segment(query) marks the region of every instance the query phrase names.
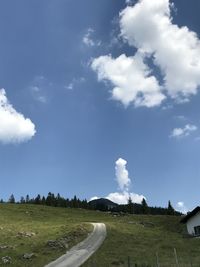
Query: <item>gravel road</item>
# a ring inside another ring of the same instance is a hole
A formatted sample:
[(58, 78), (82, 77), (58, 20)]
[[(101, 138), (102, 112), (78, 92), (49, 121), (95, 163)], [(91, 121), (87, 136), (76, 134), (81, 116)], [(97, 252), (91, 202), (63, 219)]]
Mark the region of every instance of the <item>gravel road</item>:
[(106, 227), (104, 223), (92, 223), (94, 227), (94, 229), (92, 233), (83, 241), (77, 245), (73, 247), (65, 254), (56, 260), (52, 262), (47, 265), (44, 266), (47, 267), (78, 267), (82, 265), (100, 246), (103, 242), (106, 236)]

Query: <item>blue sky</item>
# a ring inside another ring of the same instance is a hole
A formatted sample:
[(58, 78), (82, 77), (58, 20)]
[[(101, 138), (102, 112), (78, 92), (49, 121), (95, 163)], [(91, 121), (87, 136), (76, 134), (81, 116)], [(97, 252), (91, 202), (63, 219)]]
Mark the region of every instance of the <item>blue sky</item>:
[(200, 109), (199, 105), (200, 67), (200, 30), (199, 13), (200, 3), (195, 0), (189, 2), (185, 0), (170, 2), (166, 0), (141, 1), (107, 0), (96, 1), (92, 0), (78, 1), (67, 0), (55, 1), (50, 0), (12, 1), (0, 1), (0, 88), (5, 88), (0, 91), (0, 174), (1, 187), (0, 197), (7, 199), (13, 193), (18, 198), (23, 195), (46, 194), (50, 191), (68, 197), (90, 198), (96, 196), (108, 196), (112, 199), (126, 199), (130, 193), (134, 201), (139, 201), (144, 195), (149, 205), (165, 206), (170, 199), (175, 208), (184, 210), (191, 209), (199, 204), (200, 166)]

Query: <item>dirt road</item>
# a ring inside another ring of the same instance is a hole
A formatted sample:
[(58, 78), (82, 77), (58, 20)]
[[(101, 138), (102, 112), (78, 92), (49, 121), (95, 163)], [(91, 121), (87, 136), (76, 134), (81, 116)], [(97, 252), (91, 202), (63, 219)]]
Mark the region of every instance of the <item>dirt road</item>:
[(52, 262), (47, 265), (44, 266), (46, 267), (78, 267), (82, 265), (100, 246), (103, 242), (106, 236), (106, 228), (105, 224), (101, 223), (93, 223), (94, 229), (92, 233), (83, 241), (69, 250), (68, 252), (53, 262)]

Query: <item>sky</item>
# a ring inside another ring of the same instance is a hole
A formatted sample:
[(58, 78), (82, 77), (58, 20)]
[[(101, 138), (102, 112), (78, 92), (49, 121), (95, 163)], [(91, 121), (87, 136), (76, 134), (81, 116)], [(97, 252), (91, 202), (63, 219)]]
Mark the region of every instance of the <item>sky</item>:
[(199, 1), (193, 0), (150, 0), (133, 1), (129, 0), (87, 0), (83, 1), (63, 0), (58, 1), (48, 0), (21, 0), (17, 1), (1, 0), (0, 5), (0, 93), (0, 180), (1, 184), (0, 197), (6, 200), (13, 193), (17, 199), (28, 194), (33, 197), (39, 194), (46, 195), (50, 192), (59, 193), (65, 197), (72, 197), (76, 195), (80, 198), (106, 197), (118, 203), (125, 203), (129, 195), (135, 203), (140, 203), (144, 197), (149, 205), (166, 207), (169, 199), (176, 209), (185, 212), (199, 205), (200, 161), (200, 40)]

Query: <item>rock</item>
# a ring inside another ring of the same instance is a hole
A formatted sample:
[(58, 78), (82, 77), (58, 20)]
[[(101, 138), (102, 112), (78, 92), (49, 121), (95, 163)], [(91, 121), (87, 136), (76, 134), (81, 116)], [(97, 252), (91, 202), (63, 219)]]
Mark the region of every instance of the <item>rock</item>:
[(7, 256), (5, 256), (1, 258), (3, 263), (6, 264), (10, 264), (11, 262), (11, 257)]
[(68, 248), (67, 240), (64, 238), (62, 238), (58, 240), (51, 240), (47, 241), (47, 246), (51, 247), (51, 248), (55, 249), (59, 248), (64, 249)]
[(17, 235), (17, 237), (32, 237), (36, 235), (36, 233), (32, 232), (18, 232)]
[(149, 222), (140, 222), (141, 226), (142, 224), (144, 228), (145, 227), (154, 228), (155, 226), (153, 223)]
[(9, 248), (9, 246), (5, 245), (0, 245), (0, 250), (3, 250)]
[(4, 245), (0, 245), (0, 250), (10, 249), (14, 249), (16, 247), (14, 246)]
[(36, 256), (34, 253), (25, 253), (23, 256), (24, 259), (30, 259)]
[(128, 224), (138, 224), (136, 222), (132, 221), (128, 221)]

